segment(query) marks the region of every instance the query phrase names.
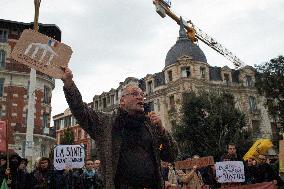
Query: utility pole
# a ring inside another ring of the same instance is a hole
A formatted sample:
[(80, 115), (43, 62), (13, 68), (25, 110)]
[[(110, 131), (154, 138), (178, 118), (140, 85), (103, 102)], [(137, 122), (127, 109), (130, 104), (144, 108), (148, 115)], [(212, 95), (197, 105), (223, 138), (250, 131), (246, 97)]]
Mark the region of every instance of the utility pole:
[[(34, 156), (33, 150), (34, 144), (33, 140), (34, 126), (35, 103), (35, 99), (36, 81), (36, 70), (32, 68), (31, 67), (30, 76), (30, 82), (28, 94), (29, 94), (28, 105), (27, 125), (26, 136), (25, 155), (26, 158), (28, 159), (30, 167), (29, 167), (30, 169), (33, 164), (33, 154)], [(41, 1), (42, 0), (34, 0), (35, 11), (34, 24), (34, 30), (37, 31), (38, 31), (38, 25), (39, 9)]]

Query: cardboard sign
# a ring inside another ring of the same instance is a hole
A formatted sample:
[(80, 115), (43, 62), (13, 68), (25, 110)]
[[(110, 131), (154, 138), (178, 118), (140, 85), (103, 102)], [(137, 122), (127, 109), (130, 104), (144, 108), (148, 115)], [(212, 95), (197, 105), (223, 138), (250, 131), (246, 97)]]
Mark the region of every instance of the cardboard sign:
[(240, 182), (244, 182), (245, 180), (244, 165), (242, 161), (225, 161), (223, 162), (216, 162), (215, 166), (216, 170), (216, 172), (217, 182), (222, 183), (227, 183), (236, 182), (234, 183)]
[(214, 160), (213, 156), (209, 156), (207, 157), (203, 157), (189, 160), (179, 161), (175, 162), (175, 168), (178, 169), (189, 169), (193, 168), (193, 166), (197, 165), (199, 167), (205, 167), (210, 165), (214, 165)]
[(4, 121), (0, 121), (0, 151), (4, 152), (5, 150), (6, 152), (6, 141), (7, 143), (6, 136), (7, 138), (6, 133), (6, 128), (7, 130), (6, 126), (6, 122)]
[(84, 166), (85, 150), (83, 146), (79, 145), (59, 145), (54, 148), (54, 165), (55, 169), (60, 170), (62, 170), (68, 168), (81, 168)]
[(277, 186), (272, 182), (262, 182), (264, 183), (259, 183), (247, 185), (243, 185), (232, 187), (228, 187), (225, 189), (277, 189)]
[(63, 73), (61, 66), (67, 67), (67, 66), (72, 54), (72, 49), (68, 46), (53, 39), (40, 33), (30, 29), (23, 30), (23, 32), (19, 40), (11, 53), (11, 57), (18, 62), (24, 64), (50, 76), (56, 78), (60, 79)]

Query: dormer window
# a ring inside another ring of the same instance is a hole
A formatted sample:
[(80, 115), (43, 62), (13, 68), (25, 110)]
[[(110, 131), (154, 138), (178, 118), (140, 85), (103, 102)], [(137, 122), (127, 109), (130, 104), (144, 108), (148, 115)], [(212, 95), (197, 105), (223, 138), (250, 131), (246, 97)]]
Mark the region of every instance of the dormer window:
[(173, 79), (172, 75), (172, 71), (170, 71), (172, 70), (168, 71), (168, 79), (170, 83)]
[(205, 75), (206, 69), (205, 67), (200, 67), (200, 74), (202, 79), (205, 79)]
[(246, 75), (245, 80), (247, 88), (248, 87), (252, 87), (252, 76)]
[(229, 78), (229, 74), (228, 73), (224, 73), (224, 81), (226, 85), (229, 85), (230, 79)]
[(182, 67), (181, 70), (181, 77), (185, 78), (189, 78), (190, 76), (190, 67)]

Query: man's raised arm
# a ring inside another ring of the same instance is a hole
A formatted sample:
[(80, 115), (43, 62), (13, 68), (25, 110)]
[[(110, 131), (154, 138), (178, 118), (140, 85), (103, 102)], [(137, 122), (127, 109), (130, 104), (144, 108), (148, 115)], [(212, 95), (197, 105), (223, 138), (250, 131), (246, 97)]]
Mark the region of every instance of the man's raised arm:
[(64, 72), (64, 73), (61, 78), (64, 84), (63, 90), (64, 90), (66, 100), (72, 113), (82, 128), (93, 138), (95, 137), (95, 133), (98, 134), (102, 125), (102, 120), (97, 112), (96, 113), (93, 109), (89, 108), (87, 104), (83, 102), (82, 97), (80, 93), (73, 80), (73, 75), (71, 70), (67, 67), (61, 67)]

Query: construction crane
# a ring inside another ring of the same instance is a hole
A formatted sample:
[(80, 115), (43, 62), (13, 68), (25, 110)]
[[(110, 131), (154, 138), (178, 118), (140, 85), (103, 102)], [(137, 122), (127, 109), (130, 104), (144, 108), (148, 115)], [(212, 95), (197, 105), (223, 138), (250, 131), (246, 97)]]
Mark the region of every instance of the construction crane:
[(176, 15), (170, 10), (171, 6), (171, 4), (170, 0), (154, 0), (153, 3), (156, 7), (156, 11), (163, 19), (167, 15), (177, 22), (176, 23), (180, 26), (181, 20), (187, 32), (187, 34), (190, 40), (194, 43), (195, 43), (199, 40), (203, 42), (216, 51), (225, 57), (233, 63), (236, 67), (237, 68), (242, 67), (246, 64), (245, 63), (239, 59), (239, 58), (226, 48), (219, 43), (213, 38), (211, 37), (200, 29), (195, 25), (193, 24), (191, 20), (187, 21), (184, 20)]

